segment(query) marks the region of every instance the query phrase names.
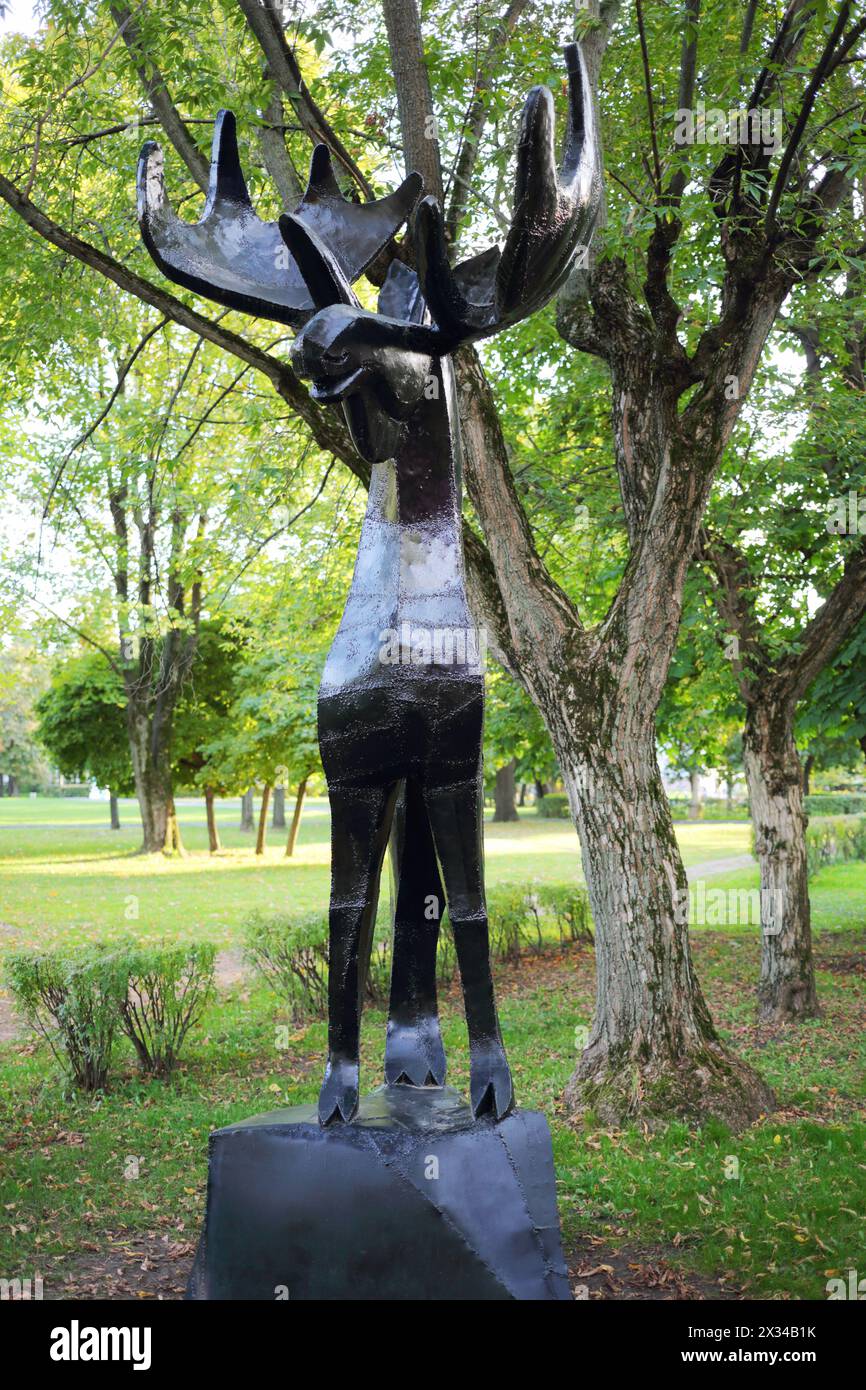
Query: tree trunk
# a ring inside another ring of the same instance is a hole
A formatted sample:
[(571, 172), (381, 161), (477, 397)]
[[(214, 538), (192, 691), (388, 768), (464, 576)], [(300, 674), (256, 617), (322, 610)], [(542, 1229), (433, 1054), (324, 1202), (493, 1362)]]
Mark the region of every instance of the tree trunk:
[(295, 848), (307, 786), (308, 778), (304, 778), (299, 784), (285, 853), (286, 857), (292, 857)]
[(526, 517), (520, 511), (506, 451), (493, 425), (485, 380), (473, 357), (461, 356), (461, 409), (470, 496), (483, 527), (508, 613), (508, 636), (519, 672), (550, 733), (580, 839), (596, 934), (597, 1004), (590, 1040), (565, 1090), (566, 1108), (615, 1125), (641, 1120), (655, 1126), (678, 1116), (693, 1122), (712, 1114), (734, 1129), (748, 1124), (773, 1105), (772, 1092), (753, 1069), (727, 1049), (717, 1035), (693, 968), (689, 947), (687, 884), (655, 755), (655, 718), (677, 640), (685, 582), (716, 460), (727, 438), (715, 414), (706, 413), (684, 428), (673, 396), (662, 387), (670, 357), (659, 353), (640, 311), (621, 300), (612, 264), (606, 262), (604, 332), (611, 345), (614, 440), (632, 556), (616, 597), (599, 627), (588, 631), (566, 596), (543, 571)]
[(526, 794), (527, 788), (526, 783), (522, 782), (519, 786), (518, 799), (517, 803), (519, 807), (524, 807), (526, 803)]
[(272, 825), (272, 829), (286, 829), (285, 810), (285, 789), (283, 785), (277, 785), (273, 791), (273, 802)]
[(803, 765), (803, 790), (804, 796), (810, 794), (811, 776), (814, 767), (815, 759), (814, 755), (808, 754)]
[(146, 708), (139, 707), (137, 702), (129, 700), (127, 718), (131, 757), (143, 829), (142, 851), (148, 853), (163, 852), (171, 838), (169, 830), (169, 809), (173, 804), (170, 771), (166, 750), (157, 750), (155, 755)]
[(403, 141), (406, 172), (417, 170), (423, 177), (425, 191), (442, 201), (442, 181), (438, 137), (421, 33), (419, 0), (383, 0), (382, 8), (388, 35)]
[(734, 806), (734, 780), (732, 776), (726, 777), (726, 813), (730, 818), (733, 814)]
[(267, 830), (267, 820), (271, 791), (271, 786), (266, 783), (263, 788), (258, 825), (255, 852), (257, 856), (263, 855), (265, 850)]
[(744, 757), (761, 885), (761, 970), (758, 991), (759, 1016), (762, 1021), (777, 1022), (817, 1016), (819, 1011), (813, 967), (805, 832), (807, 821), (803, 799), (803, 773), (793, 736), (794, 708), (781, 704), (754, 708), (748, 711), (744, 735)]
[(152, 644), (143, 643), (136, 664), (129, 663), (123, 671), (127, 699), (126, 718), (131, 758), (143, 828), (142, 851), (184, 854), (173, 798), (171, 750), (175, 709), (184, 677), (190, 671), (196, 648), (196, 637), (190, 637), (182, 645), (175, 630), (164, 637), (158, 659)]
[(109, 789), (110, 809), (110, 824), (112, 830), (121, 830), (121, 825), (119, 814), (118, 798), (116, 794), (113, 790)]
[(513, 822), (519, 819), (515, 802), (516, 798), (516, 791), (515, 774), (516, 762), (514, 759), (496, 771), (494, 795), (495, 806), (493, 822)]
[(703, 806), (701, 778), (700, 773), (692, 769), (689, 774), (690, 784), (690, 795), (689, 820), (697, 820), (701, 818)]
[(170, 795), (167, 807), (165, 838), (163, 848), (165, 854), (184, 857), (186, 852), (182, 842), (173, 795)]
[(241, 801), (241, 818), (239, 827), (241, 831), (251, 832), (255, 826), (254, 817), (253, 789), (251, 788), (243, 794)]
[(717, 1035), (692, 964), (688, 931), (688, 886), (656, 757), (653, 718), (635, 725), (627, 708), (628, 690), (617, 691), (611, 716), (601, 721), (609, 732), (602, 741), (586, 737), (599, 709), (598, 699), (589, 701), (582, 730), (554, 726), (554, 745), (579, 833), (595, 930), (597, 985), (596, 1010), (590, 1038), (565, 1092), (566, 1103), (574, 1112), (592, 1112), (602, 1124), (621, 1124), (637, 1117), (654, 1126), (677, 1116), (693, 1121), (712, 1112), (737, 1130), (773, 1106), (773, 1094), (755, 1071), (726, 1050)]
[(215, 813), (215, 795), (213, 787), (207, 785), (204, 790), (208, 836), (210, 854), (216, 853), (221, 850), (221, 845)]

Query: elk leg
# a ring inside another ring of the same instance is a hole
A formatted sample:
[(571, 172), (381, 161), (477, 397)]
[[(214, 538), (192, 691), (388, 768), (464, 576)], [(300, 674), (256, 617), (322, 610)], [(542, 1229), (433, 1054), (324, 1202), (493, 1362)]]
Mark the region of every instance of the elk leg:
[(385, 1079), (388, 1084), (444, 1085), (446, 1071), (446, 1060), (439, 1026), (436, 987), (436, 955), (444, 896), (428, 816), (417, 781), (409, 778), (398, 797), (391, 837), (391, 850), (396, 890), (393, 957), (385, 1058)]
[(474, 1115), (490, 1114), (499, 1120), (509, 1113), (514, 1103), (512, 1082), (498, 1023), (490, 964), (488, 926), (483, 879), (483, 795), (480, 775), (450, 786), (424, 786), (424, 798), (442, 871), (462, 984), (470, 1048), (470, 1096)]
[(319, 1099), (319, 1121), (324, 1126), (337, 1119), (351, 1121), (357, 1109), (359, 1097), (359, 1059), (360, 1019), (376, 914), (380, 874), (393, 814), (397, 785), (362, 787), (339, 784), (329, 788), (332, 823), (332, 869), (329, 923), (329, 1003), (328, 1060)]

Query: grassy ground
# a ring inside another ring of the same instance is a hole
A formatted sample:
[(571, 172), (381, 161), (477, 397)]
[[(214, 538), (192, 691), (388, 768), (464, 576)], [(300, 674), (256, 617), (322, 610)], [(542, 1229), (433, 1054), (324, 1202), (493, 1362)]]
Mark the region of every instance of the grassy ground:
[[(560, 1114), (558, 1098), (575, 1062), (575, 1029), (590, 1022), (595, 982), (591, 948), (548, 955), (497, 971), (502, 1022), (521, 1104), (543, 1108), (552, 1122), (564, 1233), (576, 1281), (613, 1283), (615, 1276), (588, 1270), (662, 1268), (711, 1292), (767, 1297), (824, 1298), (827, 1278), (866, 1266), (866, 865), (853, 864), (822, 871), (812, 888), (823, 1017), (802, 1026), (768, 1030), (754, 1024), (753, 996), (759, 945), (756, 929), (737, 925), (694, 932), (696, 962), (715, 1017), (730, 1044), (760, 1068), (778, 1092), (778, 1111), (736, 1138), (716, 1124), (695, 1133), (675, 1124), (662, 1134), (569, 1127)], [(280, 1033), (287, 1021), (271, 993), (241, 980), (211, 1009), (188, 1047), (185, 1066), (171, 1084), (140, 1081), (129, 1055), (121, 1053), (118, 1078), (105, 1096), (90, 1100), (68, 1089), (42, 1046), (25, 1039), (0, 1048), (0, 1276), (43, 1274), (49, 1292), (104, 1293), (109, 1272), (125, 1271), (127, 1296), (147, 1294), (151, 1268), (164, 1256), (176, 1274), (170, 1292), (180, 1289), (203, 1212), (207, 1135), (211, 1128), (278, 1105), (314, 1100), (320, 1076), (324, 1023)], [(299, 882), (325, 885), (326, 816), (314, 805), (302, 833), (307, 865), (248, 867), (251, 851), (229, 844), (227, 868), (187, 861), (155, 872), (153, 862), (120, 859), (107, 831), (88, 825), (41, 831), (0, 830), (3, 851), (0, 909), (5, 944), (54, 940), (72, 931), (86, 935), (113, 927), (124, 892), (141, 892), (141, 934), (186, 934), (196, 929), (229, 941), (254, 892), (290, 897)], [(519, 881), (552, 866), (551, 877), (576, 877), (576, 848), (567, 827), (529, 821), (517, 827), (487, 828), (490, 879)], [(684, 848), (693, 864), (745, 852), (743, 826), (684, 826)], [(442, 1004), (451, 1083), (465, 1089), (469, 1062), (458, 994), (452, 990)], [(381, 1075), (385, 1016), (365, 1014), (363, 1068), (368, 1087)], [(754, 888), (754, 870), (711, 879), (713, 887)]]
[[(209, 856), (203, 805), (196, 803), (179, 805), (182, 836), (190, 854), (181, 861), (137, 854), (141, 834), (134, 803), (121, 803), (122, 831), (109, 830), (107, 804), (55, 798), (0, 799), (0, 923), (5, 924), (0, 943), (30, 948), (134, 934), (147, 941), (168, 935), (212, 940), (224, 946), (237, 943), (242, 922), (252, 910), (305, 912), (327, 906), (330, 820), (326, 801), (313, 799), (305, 809), (294, 858), (284, 859), (284, 832), (270, 832), (268, 850), (260, 860), (254, 854), (254, 836), (239, 831), (239, 802), (222, 803), (217, 816), (224, 848), (219, 855)], [(542, 819), (528, 810), (516, 825), (486, 825), (487, 884), (582, 881), (577, 837), (570, 822)], [(683, 824), (676, 828), (687, 865), (748, 852), (749, 834), (747, 825)]]

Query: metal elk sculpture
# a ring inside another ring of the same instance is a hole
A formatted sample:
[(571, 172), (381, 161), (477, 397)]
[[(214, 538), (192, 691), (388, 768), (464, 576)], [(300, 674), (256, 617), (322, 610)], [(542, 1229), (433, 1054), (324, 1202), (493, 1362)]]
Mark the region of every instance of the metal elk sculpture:
[[(597, 143), (585, 62), (576, 43), (565, 50), (569, 77), (569, 121), (560, 174), (554, 160), (554, 101), (545, 86), (531, 90), (520, 123), (513, 219), (504, 243), (451, 267), (439, 203), (421, 195), (421, 176), (411, 173), (395, 193), (362, 205), (342, 197), (325, 144), (313, 152), (309, 184), (300, 205), (274, 223), (262, 222), (252, 207), (239, 161), (234, 116), (225, 110), (216, 119), (210, 186), (203, 217), (195, 226), (177, 219), (165, 196), (160, 148), (150, 142), (142, 149), (138, 177), (139, 219), (147, 249), (166, 276), (218, 303), (298, 328), (292, 361), (317, 401), (341, 404), (355, 447), (373, 469), (351, 591), (322, 675), (318, 706), (319, 738), (332, 815), (328, 1061), (319, 1101), (319, 1122), (351, 1121), (358, 1107), (360, 1017), (370, 956), (382, 864), (391, 833), (397, 890), (385, 1075), (390, 1084), (443, 1085), (446, 1066), (437, 1013), (436, 956), (441, 913), (446, 901), (462, 980), (470, 1047), (472, 1112), (503, 1118), (513, 1106), (513, 1088), (497, 1017), (491, 973), (483, 876), (482, 787), (483, 681), (466, 593), (461, 528), (461, 443), (452, 355), (460, 345), (491, 336), (542, 307), (563, 284), (592, 230), (599, 202)], [(413, 215), (411, 240), (417, 269), (393, 256), (374, 313), (363, 308), (351, 287)], [(465, 634), (436, 661), (427, 642), (407, 659), (382, 660), (385, 633)]]

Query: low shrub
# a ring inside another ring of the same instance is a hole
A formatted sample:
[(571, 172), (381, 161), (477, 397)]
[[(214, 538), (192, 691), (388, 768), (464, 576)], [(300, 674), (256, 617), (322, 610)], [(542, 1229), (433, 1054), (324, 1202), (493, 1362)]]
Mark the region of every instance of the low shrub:
[(445, 987), (453, 981), (457, 973), (457, 960), (454, 939), (447, 911), (443, 912), (437, 946), (436, 978), (438, 987)]
[(821, 868), (836, 863), (854, 860), (866, 860), (866, 816), (852, 816), (816, 818), (810, 820), (806, 830), (806, 844), (808, 872), (810, 877)]
[(169, 1076), (177, 1065), (182, 1046), (191, 1027), (198, 1022), (214, 991), (215, 945), (203, 944), (123, 949), (114, 954), (118, 975), (127, 982), (120, 1000), (120, 1027), (133, 1045), (142, 1071), (158, 1076)]
[[(328, 979), (328, 922), (321, 913), (292, 920), (283, 914), (265, 918), (255, 913), (245, 924), (244, 956), (279, 998), (288, 1005), (296, 1022), (322, 1017), (327, 1013)], [(498, 961), (515, 963), (528, 952), (539, 953), (556, 940), (561, 944), (593, 940), (592, 924), (586, 888), (575, 885), (535, 885), (503, 884), (490, 891), (487, 899), (491, 958)], [(367, 981), (367, 997), (380, 1008), (388, 1004), (392, 958), (391, 931), (379, 924), (374, 939)], [(448, 986), (458, 971), (453, 935), (446, 911), (443, 917), (437, 948), (437, 984)], [(547, 928), (552, 919), (556, 937)]]
[[(267, 918), (254, 913), (245, 924), (244, 956), (287, 1006), (296, 1022), (322, 1017), (327, 1013), (329, 927), (327, 914), (313, 913), (293, 919), (282, 913)], [(379, 1007), (387, 1001), (390, 984), (391, 962), (391, 933), (377, 930), (374, 937), (367, 978), (366, 996)]]
[(266, 918), (256, 913), (245, 924), (244, 956), (289, 1008), (297, 1021), (312, 1017), (321, 1017), (327, 1009), (328, 919), (320, 914), (309, 914), (293, 921), (283, 915)]
[(570, 819), (570, 808), (568, 798), (565, 793), (549, 793), (537, 799), (536, 806), (538, 815), (544, 818), (565, 819)]
[(804, 798), (807, 815), (816, 816), (866, 815), (866, 793), (841, 792), (839, 793), (811, 793)]
[[(749, 806), (747, 801), (735, 800), (729, 803), (727, 798), (713, 798), (707, 797), (700, 803), (699, 821), (742, 821), (749, 821)], [(675, 795), (668, 798), (672, 819), (676, 822), (691, 820), (691, 800), (687, 797)]]
[(518, 959), (523, 947), (528, 920), (527, 887), (505, 884), (493, 890), (488, 895), (487, 906), (491, 957), (504, 961), (514, 961)]
[(120, 1020), (120, 1009), (124, 994), (124, 979), (112, 954), (95, 947), (79, 951), (46, 953), (16, 952), (6, 963), (6, 979), (25, 1017), (46, 1040), (60, 1063), (67, 1069), (78, 1086), (90, 1092), (103, 1089), (107, 1082), (113, 1045)]
[(537, 954), (551, 943), (551, 935), (546, 927), (552, 918), (560, 944), (594, 940), (587, 890), (579, 885), (544, 885), (504, 885), (492, 891), (488, 897), (491, 955), (495, 960), (516, 961), (528, 951)]
[(556, 885), (541, 885), (538, 890), (538, 897), (542, 905), (555, 920), (561, 944), (593, 940), (593, 926), (587, 889), (577, 885)]

